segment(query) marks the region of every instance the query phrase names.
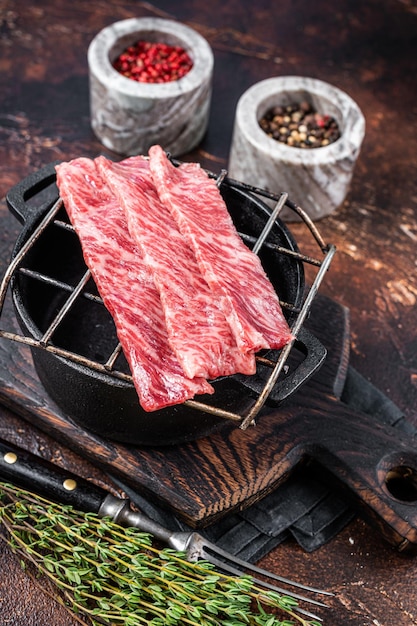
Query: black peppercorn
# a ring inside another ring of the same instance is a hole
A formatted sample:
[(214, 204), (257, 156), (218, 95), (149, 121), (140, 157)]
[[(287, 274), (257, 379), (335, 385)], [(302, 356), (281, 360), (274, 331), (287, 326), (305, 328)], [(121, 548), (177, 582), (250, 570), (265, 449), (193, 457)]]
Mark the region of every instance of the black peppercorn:
[(291, 146), (301, 148), (316, 148), (325, 146), (338, 140), (341, 134), (337, 123), (335, 119), (329, 115), (318, 113), (307, 100), (300, 103), (294, 103), (284, 106), (283, 105), (275, 106), (268, 110), (259, 121), (259, 125), (265, 133), (273, 139)]

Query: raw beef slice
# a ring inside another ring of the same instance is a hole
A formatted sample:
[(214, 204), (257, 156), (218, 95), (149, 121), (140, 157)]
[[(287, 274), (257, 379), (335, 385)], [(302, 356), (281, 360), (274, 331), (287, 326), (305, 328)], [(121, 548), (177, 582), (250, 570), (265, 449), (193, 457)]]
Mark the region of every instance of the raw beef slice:
[(124, 211), (101, 177), (94, 162), (84, 157), (56, 166), (58, 188), (71, 221), (81, 241), (84, 256), (105, 305), (114, 319), (118, 336), (131, 369), (133, 379), (142, 407), (147, 411), (152, 411), (190, 399), (196, 394), (212, 393), (213, 389), (207, 381), (201, 378), (191, 379), (187, 378), (168, 343), (165, 323), (160, 299), (147, 266), (129, 234)]
[(262, 267), (260, 260), (243, 242), (238, 234), (215, 182), (195, 163), (184, 163), (177, 167), (172, 164), (160, 146), (152, 146), (149, 151), (150, 167), (159, 196), (164, 204), (168, 207), (180, 230), (194, 250), (201, 272), (215, 294), (235, 336), (238, 345), (243, 352), (256, 352), (264, 348), (281, 348), (293, 338), (282, 311), (277, 294)]
[(103, 157), (97, 157), (96, 162), (99, 170), (124, 208), (131, 237), (134, 239), (151, 271), (162, 302), (170, 343), (187, 376), (192, 378), (196, 376), (212, 379), (236, 373), (253, 374), (256, 368), (254, 354), (245, 355), (239, 350), (224, 314), (220, 309), (212, 292), (202, 275), (193, 252), (178, 228), (168, 209), (162, 204), (156, 191), (149, 168), (149, 160), (142, 156), (135, 156), (116, 164)]

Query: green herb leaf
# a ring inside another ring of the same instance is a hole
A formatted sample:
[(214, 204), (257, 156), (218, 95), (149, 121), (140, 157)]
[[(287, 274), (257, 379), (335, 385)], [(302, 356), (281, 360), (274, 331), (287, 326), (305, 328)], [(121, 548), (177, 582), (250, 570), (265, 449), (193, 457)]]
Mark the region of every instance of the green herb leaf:
[[(108, 519), (103, 519), (92, 513), (81, 513), (68, 506), (58, 505), (29, 492), (7, 484), (0, 484), (0, 519), (5, 530), (8, 543), (21, 559), (22, 568), (27, 561), (36, 566), (39, 572), (51, 579), (62, 594), (61, 598), (77, 613), (87, 616), (94, 626), (105, 624), (116, 626), (291, 626), (297, 623), (303, 626), (314, 626), (317, 622), (305, 620), (297, 611), (297, 603), (293, 598), (260, 589), (249, 576), (234, 577), (217, 572), (211, 563), (204, 561), (193, 563), (187, 561), (184, 554), (168, 548), (162, 550), (154, 546), (152, 536), (132, 528), (123, 528)], [(283, 622), (279, 618), (280, 612), (285, 618)]]

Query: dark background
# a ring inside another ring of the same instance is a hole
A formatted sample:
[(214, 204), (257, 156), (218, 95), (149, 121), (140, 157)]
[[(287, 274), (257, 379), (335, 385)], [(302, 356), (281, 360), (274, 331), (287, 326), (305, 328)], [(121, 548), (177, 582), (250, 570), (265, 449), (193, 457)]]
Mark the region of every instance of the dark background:
[[(412, 423), (417, 424), (417, 278), (416, 274), (417, 208), (417, 4), (411, 1), (297, 0), (261, 0), (251, 3), (235, 0), (157, 2), (54, 0), (32, 3), (27, 0), (0, 0), (0, 261), (4, 269), (20, 227), (5, 206), (6, 191), (31, 172), (51, 161), (108, 153), (91, 133), (89, 113), (87, 46), (98, 31), (114, 21), (135, 16), (156, 16), (177, 19), (197, 29), (211, 44), (215, 57), (213, 98), (208, 131), (200, 146), (185, 159), (198, 161), (214, 172), (227, 166), (236, 104), (240, 95), (255, 82), (276, 75), (305, 75), (325, 80), (348, 92), (362, 109), (366, 119), (366, 135), (348, 197), (341, 208), (318, 224), (323, 236), (339, 249), (321, 290), (351, 310), (351, 364), (397, 404)], [(337, 604), (324, 622), (333, 626), (417, 625), (416, 593), (417, 566), (414, 559), (397, 554), (363, 522), (357, 519), (329, 544), (311, 555), (287, 543), (266, 558), (263, 565), (305, 581), (332, 588), (338, 594)], [(20, 572), (18, 560), (0, 542), (0, 624), (73, 626), (75, 619), (39, 588), (39, 584)], [(0, 409), (0, 433), (42, 454), (79, 468), (79, 459), (22, 420)], [(95, 469), (85, 462), (84, 473), (95, 476)], [(304, 238), (300, 226), (293, 225), (294, 236)], [(107, 480), (97, 472), (97, 480)]]

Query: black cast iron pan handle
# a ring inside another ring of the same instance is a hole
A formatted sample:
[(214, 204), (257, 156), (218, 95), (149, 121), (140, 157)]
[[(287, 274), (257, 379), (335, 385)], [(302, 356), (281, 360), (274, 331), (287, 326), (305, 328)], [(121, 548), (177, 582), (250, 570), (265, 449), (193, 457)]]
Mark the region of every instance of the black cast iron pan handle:
[[(8, 193), (6, 197), (7, 204), (15, 217), (23, 224), (31, 223), (44, 215), (48, 206), (51, 206), (59, 198), (59, 193), (56, 184), (56, 176), (55, 165), (59, 162), (57, 161), (47, 165), (40, 169), (33, 172), (13, 187)], [(36, 198), (36, 202), (31, 202), (32, 198)]]
[[(319, 340), (306, 328), (302, 326), (293, 345), (305, 356), (290, 373), (277, 381), (268, 397), (267, 404), (271, 406), (277, 406), (289, 397), (306, 382), (309, 378), (315, 374), (322, 365), (327, 355), (327, 350)], [(271, 373), (271, 369), (266, 365), (260, 373), (250, 376), (236, 375), (233, 377), (237, 380), (246, 388), (257, 395), (261, 393), (268, 377)], [(269, 357), (269, 351), (264, 356)]]

